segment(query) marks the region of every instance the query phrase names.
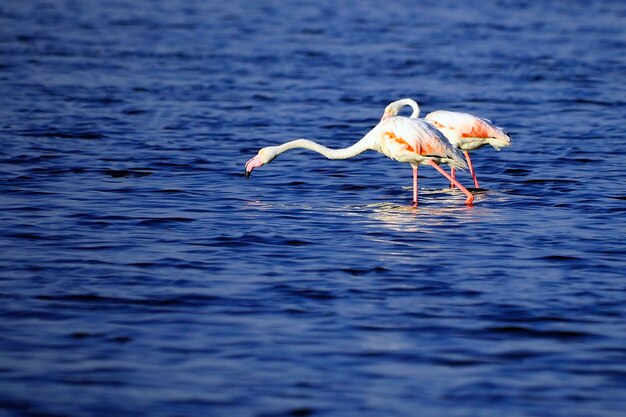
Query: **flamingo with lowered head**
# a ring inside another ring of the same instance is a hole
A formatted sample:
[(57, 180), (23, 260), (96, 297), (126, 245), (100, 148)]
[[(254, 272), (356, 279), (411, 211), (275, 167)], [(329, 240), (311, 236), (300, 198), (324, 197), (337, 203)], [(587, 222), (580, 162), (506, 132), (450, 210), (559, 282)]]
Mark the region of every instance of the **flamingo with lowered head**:
[(317, 152), (330, 159), (348, 159), (369, 150), (373, 150), (382, 153), (388, 157), (399, 162), (409, 163), (413, 169), (413, 205), (417, 206), (418, 197), (417, 178), (419, 165), (430, 165), (438, 171), (452, 183), (456, 185), (467, 197), (465, 201), (466, 205), (472, 205), (474, 198), (470, 192), (441, 168), (439, 164), (444, 163), (457, 168), (467, 168), (461, 153), (448, 142), (443, 134), (430, 124), (420, 119), (414, 119), (401, 116), (390, 116), (385, 118), (361, 139), (351, 146), (341, 149), (331, 149), (308, 139), (297, 139), (279, 145), (262, 148), (255, 157), (251, 158), (245, 165), (245, 173), (248, 178), (252, 170), (268, 163), (285, 151), (298, 148), (308, 149)]
[[(469, 152), (489, 144), (497, 150), (511, 145), (511, 140), (504, 130), (487, 119), (477, 117), (467, 113), (440, 110), (428, 114), (424, 119), (431, 123), (445, 135), (452, 145), (463, 151), (476, 188), (480, 187), (470, 157)], [(396, 116), (404, 106), (410, 106), (413, 110), (410, 118), (418, 118), (420, 111), (418, 104), (412, 99), (406, 98), (391, 103), (386, 107), (382, 120)], [(455, 168), (451, 165), (451, 177), (455, 178)]]

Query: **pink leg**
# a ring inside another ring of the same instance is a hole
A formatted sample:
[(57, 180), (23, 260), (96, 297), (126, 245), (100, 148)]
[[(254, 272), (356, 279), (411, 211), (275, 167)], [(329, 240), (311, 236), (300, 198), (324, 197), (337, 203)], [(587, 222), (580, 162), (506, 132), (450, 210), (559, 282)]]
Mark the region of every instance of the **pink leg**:
[(418, 203), (418, 196), (417, 198), (418, 192), (418, 167), (416, 166), (414, 167), (413, 168), (413, 203), (414, 207), (417, 207)]
[(473, 179), (475, 187), (478, 188), (480, 188), (472, 164), (469, 153), (468, 151), (464, 151), (465, 156), (468, 164), (469, 169)]
[[(455, 169), (456, 168), (452, 167), (450, 169), (450, 175), (453, 179), (457, 178), (455, 176)], [(455, 187), (454, 183), (451, 183), (450, 186), (450, 188), (455, 188)]]
[(438, 165), (434, 161), (430, 160), (428, 163), (432, 166), (451, 182), (459, 188), (467, 197), (465, 203), (468, 205), (472, 205), (474, 198), (472, 194), (464, 187), (457, 181), (449, 175)]

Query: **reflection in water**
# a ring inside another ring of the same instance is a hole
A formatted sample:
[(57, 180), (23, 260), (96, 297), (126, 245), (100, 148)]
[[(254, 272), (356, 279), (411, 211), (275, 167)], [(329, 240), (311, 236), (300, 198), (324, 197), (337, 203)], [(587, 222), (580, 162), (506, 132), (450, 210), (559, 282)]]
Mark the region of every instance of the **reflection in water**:
[[(474, 206), (467, 206), (459, 202), (459, 192), (451, 189), (436, 190), (420, 189), (421, 200), (418, 208), (411, 205), (401, 205), (389, 202), (369, 204), (365, 206), (369, 212), (368, 217), (377, 221), (368, 225), (368, 227), (382, 227), (401, 232), (438, 233), (437, 227), (444, 226), (452, 227), (457, 222), (473, 221), (478, 218), (483, 218), (497, 214), (494, 210), (488, 207), (480, 207), (487, 197), (485, 192), (474, 193), (475, 197)], [(495, 192), (493, 197), (498, 199)], [(428, 196), (434, 196), (432, 200)], [(493, 198), (490, 193), (489, 199)]]

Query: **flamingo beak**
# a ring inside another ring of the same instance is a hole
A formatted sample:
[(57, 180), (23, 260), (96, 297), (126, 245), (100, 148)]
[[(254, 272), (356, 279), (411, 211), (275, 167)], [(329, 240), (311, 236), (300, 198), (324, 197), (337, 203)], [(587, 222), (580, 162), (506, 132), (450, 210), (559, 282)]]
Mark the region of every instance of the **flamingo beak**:
[(381, 121), (382, 121), (392, 116), (391, 115), (390, 113), (386, 111), (383, 115), (381, 119)]
[(258, 155), (249, 160), (245, 165), (245, 174), (246, 178), (249, 178), (251, 173), (254, 168), (262, 166), (263, 164), (260, 159)]

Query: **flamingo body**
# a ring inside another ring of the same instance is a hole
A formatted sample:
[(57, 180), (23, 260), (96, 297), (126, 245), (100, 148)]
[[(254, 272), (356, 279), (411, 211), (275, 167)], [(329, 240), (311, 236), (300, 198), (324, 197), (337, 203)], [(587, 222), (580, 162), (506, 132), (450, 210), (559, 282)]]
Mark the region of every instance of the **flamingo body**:
[(430, 122), (441, 131), (454, 146), (464, 151), (470, 151), (478, 149), (486, 145), (490, 145), (497, 150), (511, 145), (511, 138), (505, 133), (503, 129), (497, 126), (487, 119), (477, 117), (467, 113), (440, 110), (428, 114), (424, 119)]
[(465, 168), (466, 166), (463, 156), (452, 146), (438, 129), (420, 119), (413, 119), (400, 116), (386, 118), (375, 128), (377, 139), (377, 150), (391, 159), (401, 162), (409, 163), (414, 166), (422, 164), (428, 164), (431, 160), (437, 163), (445, 163), (458, 168)]

